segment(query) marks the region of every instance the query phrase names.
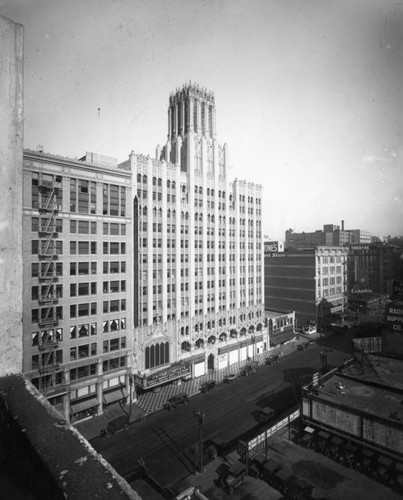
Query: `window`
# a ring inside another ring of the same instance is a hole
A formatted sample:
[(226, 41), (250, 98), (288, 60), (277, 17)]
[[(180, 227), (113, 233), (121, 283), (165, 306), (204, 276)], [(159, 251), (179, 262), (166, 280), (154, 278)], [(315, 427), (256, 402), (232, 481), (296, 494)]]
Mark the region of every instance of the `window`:
[(71, 263), (70, 264), (70, 275), (76, 275), (76, 272), (77, 268), (76, 270), (77, 267), (75, 262)]
[(89, 254), (89, 242), (87, 241), (79, 241), (78, 244), (79, 254), (81, 255), (85, 254), (83, 255)]
[(119, 349), (119, 338), (115, 338), (117, 339), (111, 339), (110, 342), (110, 351), (114, 351)]
[(152, 368), (163, 365), (169, 363), (169, 342), (164, 342), (162, 343), (158, 343), (154, 345), (146, 347), (145, 352), (145, 365), (146, 369)]
[(75, 241), (71, 241), (70, 244), (70, 255), (75, 255), (77, 252), (77, 242)]
[(91, 234), (97, 234), (97, 222), (93, 221), (91, 223)]
[(37, 286), (33, 286), (31, 289), (31, 300), (38, 300), (38, 293), (39, 287)]
[(78, 286), (78, 295), (81, 296), (85, 295), (89, 295), (89, 283), (79, 283)]
[(110, 312), (114, 312), (119, 311), (119, 300), (112, 300), (114, 301), (110, 301)]
[(110, 245), (110, 254), (119, 254), (119, 243), (115, 242), (111, 242)]
[(88, 275), (89, 273), (89, 263), (87, 262), (82, 262), (78, 263), (78, 274), (81, 275)]
[(80, 220), (79, 222), (78, 220), (78, 230), (79, 234), (89, 234), (89, 222)]
[(108, 235), (108, 225), (109, 227), (108, 223), (105, 223), (104, 221), (103, 226), (103, 233), (104, 235)]
[(31, 224), (31, 231), (34, 232), (38, 232), (39, 228), (39, 218), (37, 217), (32, 217)]
[(39, 271), (39, 264), (37, 263), (32, 263), (31, 268), (31, 276), (34, 277), (38, 277)]
[(34, 256), (34, 254), (38, 254), (39, 248), (39, 240), (32, 240), (31, 243), (31, 252)]
[(110, 223), (110, 235), (119, 235), (119, 224), (115, 223)]
[(79, 304), (78, 307), (78, 316), (80, 317), (84, 316), (88, 316), (89, 314), (89, 304), (87, 303), (83, 303), (85, 304)]
[(113, 261), (111, 262), (110, 263), (110, 273), (112, 274), (119, 273), (119, 262), (117, 261)]
[(79, 359), (84, 358), (89, 356), (89, 346), (87, 343), (86, 345), (82, 345), (78, 347), (78, 357)]

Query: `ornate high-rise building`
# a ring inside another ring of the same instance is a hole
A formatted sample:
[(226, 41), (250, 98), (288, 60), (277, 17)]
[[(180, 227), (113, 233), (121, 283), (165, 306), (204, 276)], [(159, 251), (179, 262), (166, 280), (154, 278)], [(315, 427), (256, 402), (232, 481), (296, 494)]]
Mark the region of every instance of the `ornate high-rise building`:
[(75, 420), (102, 413), (107, 406), (118, 401), (128, 402), (133, 380), (138, 387), (145, 389), (183, 377), (196, 377), (257, 355), (269, 347), (264, 321), (263, 302), (261, 208), (262, 186), (237, 180), (228, 182), (228, 147), (219, 145), (216, 140), (214, 95), (189, 83), (170, 97), (168, 115), (168, 140), (163, 148), (158, 147), (156, 159), (130, 153), (129, 160), (118, 165), (116, 159), (88, 153), (78, 161), (39, 151), (24, 151), (23, 214), (23, 277), (24, 281), (23, 372), (68, 419)]
[(264, 320), (263, 300), (261, 207), (262, 186), (245, 181), (228, 179), (228, 145), (220, 145), (216, 138), (216, 115), (214, 94), (189, 82), (170, 96), (168, 111), (168, 138), (163, 148), (157, 146), (155, 159), (132, 153), (127, 161), (118, 166), (132, 172), (132, 183), (134, 234), (134, 264), (133, 268), (134, 308), (133, 366), (135, 384), (144, 389), (184, 376), (196, 377), (246, 359), (266, 350), (269, 346)]

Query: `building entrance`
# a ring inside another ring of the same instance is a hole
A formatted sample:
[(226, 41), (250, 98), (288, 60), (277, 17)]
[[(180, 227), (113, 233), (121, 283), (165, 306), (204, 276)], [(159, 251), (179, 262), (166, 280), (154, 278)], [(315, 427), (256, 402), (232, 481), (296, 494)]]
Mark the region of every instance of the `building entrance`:
[(214, 355), (212, 354), (211, 353), (208, 357), (208, 370), (214, 370)]

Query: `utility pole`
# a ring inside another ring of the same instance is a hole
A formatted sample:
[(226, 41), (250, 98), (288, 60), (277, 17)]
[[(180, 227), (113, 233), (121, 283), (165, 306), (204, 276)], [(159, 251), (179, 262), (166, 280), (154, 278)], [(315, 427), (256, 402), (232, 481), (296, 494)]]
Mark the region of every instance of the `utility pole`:
[(203, 468), (203, 431), (204, 421), (205, 415), (199, 411), (193, 411), (194, 421), (194, 474), (196, 474), (198, 468), (197, 463), (199, 464), (199, 472), (202, 472)]

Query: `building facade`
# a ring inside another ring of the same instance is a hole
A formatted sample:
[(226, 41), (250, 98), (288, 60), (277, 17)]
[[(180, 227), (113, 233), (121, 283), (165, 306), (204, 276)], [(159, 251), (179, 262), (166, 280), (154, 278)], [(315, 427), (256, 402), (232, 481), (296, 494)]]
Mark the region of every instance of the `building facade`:
[(23, 297), (24, 308), (23, 327), (23, 372), (55, 406), (61, 410), (67, 419), (78, 419), (90, 414), (102, 413), (104, 406), (128, 397), (133, 325), (132, 248), (132, 219), (130, 174), (117, 168), (117, 160), (88, 154), (79, 161), (38, 152), (25, 151), (23, 166), (23, 280), (24, 284)]
[(134, 321), (135, 325), (133, 355), (134, 381), (139, 389), (147, 389), (180, 377), (198, 377), (212, 370), (218, 370), (270, 348), (264, 324), (262, 266), (263, 254), (261, 220), (262, 186), (237, 179), (230, 183), (227, 175), (228, 161), (228, 148), (217, 143), (214, 94), (190, 83), (170, 96), (168, 111), (168, 139), (163, 148), (157, 147), (155, 159), (132, 153), (127, 161), (119, 167), (132, 173), (132, 188), (135, 226), (134, 231), (134, 289), (139, 291), (134, 307)]
[(367, 231), (359, 229), (345, 229), (344, 225), (344, 221), (341, 221), (341, 228), (339, 225), (329, 224), (324, 225), (322, 230), (317, 230), (314, 232), (304, 233), (306, 232), (298, 233), (294, 232), (292, 229), (288, 229), (285, 234), (286, 238), (285, 244), (287, 248), (308, 248), (314, 246), (342, 246), (350, 244), (367, 244), (371, 243), (371, 234)]
[(314, 322), (320, 328), (327, 318), (334, 314), (341, 314), (346, 309), (347, 271), (347, 249), (343, 247), (333, 247), (320, 246), (311, 249), (280, 253), (266, 253), (264, 258), (265, 262), (265, 308), (272, 310), (294, 310), (298, 327), (303, 327)]

